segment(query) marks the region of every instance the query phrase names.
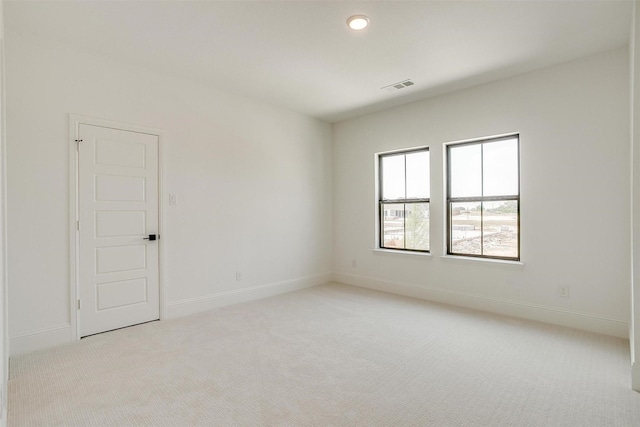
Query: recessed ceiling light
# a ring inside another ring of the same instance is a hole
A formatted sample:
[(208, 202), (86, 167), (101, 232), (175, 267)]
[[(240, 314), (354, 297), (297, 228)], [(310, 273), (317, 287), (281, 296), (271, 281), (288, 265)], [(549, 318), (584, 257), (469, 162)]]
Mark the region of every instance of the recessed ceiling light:
[(367, 27), (370, 21), (368, 17), (364, 15), (355, 15), (348, 18), (347, 23), (350, 28), (354, 30), (361, 30)]

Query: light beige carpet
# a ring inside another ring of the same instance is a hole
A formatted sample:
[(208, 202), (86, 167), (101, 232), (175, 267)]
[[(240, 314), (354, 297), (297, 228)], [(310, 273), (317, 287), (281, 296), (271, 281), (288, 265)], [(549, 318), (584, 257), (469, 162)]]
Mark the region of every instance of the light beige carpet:
[(630, 390), (629, 349), (626, 340), (446, 306), (335, 284), (330, 284), (267, 299), (228, 307), (187, 318), (146, 324), (90, 337), (73, 344), (12, 358), (9, 386), (9, 426), (195, 426), (640, 426), (640, 394)]

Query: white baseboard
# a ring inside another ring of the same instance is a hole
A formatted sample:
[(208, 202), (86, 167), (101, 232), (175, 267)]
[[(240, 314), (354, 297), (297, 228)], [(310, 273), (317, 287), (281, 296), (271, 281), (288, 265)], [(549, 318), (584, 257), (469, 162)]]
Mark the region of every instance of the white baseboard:
[[(602, 316), (564, 310), (557, 308), (524, 303), (482, 296), (411, 284), (391, 282), (368, 277), (342, 273), (334, 273), (333, 280), (339, 282), (356, 286), (396, 294), (489, 312), (583, 330), (628, 339), (629, 335), (629, 326), (627, 321)], [(638, 383), (640, 387), (640, 376)]]
[(631, 365), (632, 376), (632, 389), (636, 391), (640, 392), (640, 362), (636, 362)]
[(71, 324), (64, 324), (48, 328), (17, 334), (10, 338), (9, 348), (11, 357), (37, 350), (43, 349), (67, 343), (72, 340), (71, 329)]
[(310, 276), (247, 288), (223, 292), (216, 294), (177, 301), (168, 303), (165, 312), (165, 319), (177, 318), (220, 307), (259, 299), (306, 288), (326, 283), (331, 280), (332, 275), (330, 272), (318, 275)]

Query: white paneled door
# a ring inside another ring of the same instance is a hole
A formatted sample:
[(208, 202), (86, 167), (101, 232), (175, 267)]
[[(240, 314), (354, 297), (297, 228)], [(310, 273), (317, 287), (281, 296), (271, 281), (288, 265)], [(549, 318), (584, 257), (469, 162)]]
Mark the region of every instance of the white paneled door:
[(79, 124), (78, 163), (79, 257), (78, 261), (80, 337), (158, 319), (159, 315), (159, 295), (158, 240), (154, 240), (158, 233), (158, 136), (142, 133), (85, 124)]

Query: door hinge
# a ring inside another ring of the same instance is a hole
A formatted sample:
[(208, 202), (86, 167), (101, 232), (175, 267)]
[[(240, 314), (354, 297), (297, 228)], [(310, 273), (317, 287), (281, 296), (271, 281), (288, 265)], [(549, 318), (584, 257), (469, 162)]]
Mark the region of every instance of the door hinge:
[(77, 301), (77, 307), (79, 311), (81, 307), (81, 302), (79, 298)]
[(80, 225), (79, 220), (77, 220), (76, 223), (76, 227), (77, 231), (79, 231)]
[(81, 139), (77, 139), (75, 140), (76, 144), (76, 151), (79, 151), (79, 147), (81, 141), (82, 142), (84, 141)]

